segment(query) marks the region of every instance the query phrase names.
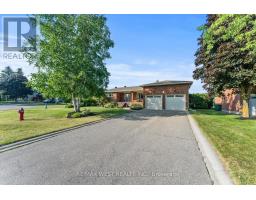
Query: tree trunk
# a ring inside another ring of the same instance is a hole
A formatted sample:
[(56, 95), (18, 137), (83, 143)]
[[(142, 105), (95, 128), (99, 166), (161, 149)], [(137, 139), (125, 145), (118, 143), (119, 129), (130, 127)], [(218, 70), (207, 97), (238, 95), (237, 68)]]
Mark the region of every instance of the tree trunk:
[(72, 101), (74, 112), (80, 112), (80, 98), (74, 97), (72, 94)]
[(77, 112), (80, 112), (80, 98), (77, 98)]
[(251, 87), (247, 87), (245, 88), (241, 88), (241, 92), (242, 104), (242, 118), (246, 119), (250, 118), (249, 109), (249, 102), (251, 94), (252, 89)]
[(250, 117), (249, 114), (249, 100), (247, 99), (243, 99), (242, 108), (242, 118), (246, 118), (245, 119)]

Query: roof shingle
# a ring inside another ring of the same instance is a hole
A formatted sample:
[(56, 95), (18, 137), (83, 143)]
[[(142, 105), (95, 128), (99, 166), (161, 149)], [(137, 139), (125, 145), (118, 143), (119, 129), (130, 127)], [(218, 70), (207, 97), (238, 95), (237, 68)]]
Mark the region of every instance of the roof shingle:
[(118, 87), (111, 89), (106, 90), (106, 92), (124, 92), (139, 91), (143, 91), (143, 87), (148, 86), (155, 86), (172, 85), (188, 84), (190, 85), (194, 82), (190, 81), (178, 81), (167, 80), (163, 81), (157, 81), (152, 83), (146, 84), (139, 86), (122, 87)]
[(190, 81), (182, 81), (170, 80), (167, 80), (163, 81), (157, 81), (152, 83), (146, 84), (141, 85), (141, 87), (150, 86), (158, 86), (169, 85), (173, 85), (188, 84), (190, 85), (194, 82)]
[(138, 91), (142, 91), (143, 89), (143, 87), (137, 86), (131, 86), (129, 87), (118, 87), (111, 89), (105, 91), (108, 92), (125, 92)]

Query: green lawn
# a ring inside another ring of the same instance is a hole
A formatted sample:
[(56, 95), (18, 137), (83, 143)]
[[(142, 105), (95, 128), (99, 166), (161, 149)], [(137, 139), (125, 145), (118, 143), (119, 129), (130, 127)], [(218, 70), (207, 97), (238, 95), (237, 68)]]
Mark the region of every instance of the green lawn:
[(256, 120), (241, 120), (238, 115), (225, 114), (221, 112), (217, 112), (212, 110), (199, 110), (195, 111), (190, 111), (204, 133), (217, 150), (224, 162), (232, 177), (237, 184), (256, 184)]
[(97, 113), (97, 115), (82, 118), (70, 119), (66, 119), (66, 114), (73, 110), (70, 108), (64, 108), (64, 105), (57, 106), (48, 106), (48, 109), (44, 109), (44, 106), (36, 106), (35, 108), (25, 109), (25, 120), (21, 122), (19, 120), (18, 114), (16, 110), (0, 111), (0, 145), (7, 144), (24, 139), (45, 134), (46, 133), (74, 126), (81, 124), (95, 121), (117, 115), (127, 112), (126, 110), (119, 108), (114, 108), (92, 107), (88, 107), (91, 111)]

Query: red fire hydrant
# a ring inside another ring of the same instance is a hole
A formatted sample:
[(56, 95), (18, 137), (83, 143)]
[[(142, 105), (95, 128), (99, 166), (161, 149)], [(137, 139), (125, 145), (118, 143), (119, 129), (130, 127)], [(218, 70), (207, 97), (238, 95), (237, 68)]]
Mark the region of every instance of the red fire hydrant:
[(18, 114), (19, 112), (19, 117), (20, 121), (24, 120), (24, 109), (22, 107), (20, 110), (19, 108)]

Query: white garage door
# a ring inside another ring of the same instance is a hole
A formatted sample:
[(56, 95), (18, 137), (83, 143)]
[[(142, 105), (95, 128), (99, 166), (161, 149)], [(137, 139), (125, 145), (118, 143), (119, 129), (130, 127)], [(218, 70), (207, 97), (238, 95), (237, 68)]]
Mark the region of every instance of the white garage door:
[(151, 96), (146, 96), (145, 101), (145, 105), (146, 109), (159, 110), (163, 109), (162, 108), (162, 96), (160, 95), (149, 95)]
[(185, 95), (180, 95), (176, 94), (178, 95), (166, 95), (166, 100), (165, 98), (166, 102), (165, 100), (166, 107), (165, 105), (166, 110), (186, 110), (186, 104)]
[(252, 96), (249, 102), (250, 107), (249, 105), (250, 109), (250, 116), (255, 117), (256, 115), (256, 96)]

